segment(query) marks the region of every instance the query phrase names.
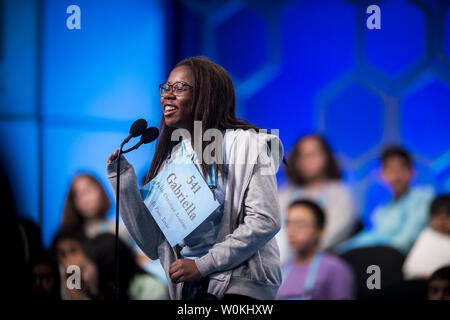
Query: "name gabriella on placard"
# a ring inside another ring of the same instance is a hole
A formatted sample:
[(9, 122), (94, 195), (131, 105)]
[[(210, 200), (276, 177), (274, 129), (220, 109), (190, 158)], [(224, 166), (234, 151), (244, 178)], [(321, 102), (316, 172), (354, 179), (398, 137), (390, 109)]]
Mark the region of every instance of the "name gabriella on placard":
[[(182, 183), (177, 181), (177, 177), (175, 173), (170, 173), (166, 179), (170, 188), (180, 203), (190, 219), (192, 221), (195, 219), (196, 215), (194, 211), (196, 207), (193, 202), (188, 200), (188, 194), (182, 190)], [(193, 193), (194, 194), (202, 188), (195, 180), (195, 176), (191, 176), (186, 182), (186, 183)]]

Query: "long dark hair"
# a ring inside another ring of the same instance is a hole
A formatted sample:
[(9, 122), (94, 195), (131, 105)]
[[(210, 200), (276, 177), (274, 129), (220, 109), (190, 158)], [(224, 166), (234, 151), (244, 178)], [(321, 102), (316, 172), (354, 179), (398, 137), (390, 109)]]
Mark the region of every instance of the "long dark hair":
[(341, 173), (337, 162), (334, 156), (330, 147), (326, 141), (322, 136), (318, 135), (308, 135), (301, 138), (295, 145), (288, 157), (286, 171), (287, 176), (291, 182), (296, 185), (302, 186), (306, 184), (307, 182), (303, 175), (300, 173), (296, 167), (296, 162), (299, 156), (300, 152), (299, 148), (302, 142), (306, 139), (315, 139), (319, 144), (325, 155), (326, 161), (324, 170), (325, 176), (328, 180), (341, 180)]
[[(234, 129), (253, 129), (259, 131), (260, 128), (247, 122), (246, 120), (236, 117), (235, 112), (235, 93), (232, 81), (226, 70), (217, 64), (204, 57), (190, 57), (178, 63), (175, 67), (186, 66), (193, 72), (195, 83), (193, 90), (193, 121), (202, 121), (202, 132), (214, 128), (219, 130)], [(165, 126), (164, 116), (163, 115), (160, 124), (160, 130), (161, 134), (158, 140), (153, 158), (147, 174), (143, 182), (144, 184), (154, 178), (162, 164), (177, 141), (171, 141), (171, 137), (175, 128)], [(214, 163), (214, 167), (217, 179), (218, 172), (221, 172), (223, 177), (223, 164)], [(201, 165), (203, 173), (206, 177), (208, 165), (203, 161)], [(207, 144), (207, 141), (202, 141), (202, 153)]]

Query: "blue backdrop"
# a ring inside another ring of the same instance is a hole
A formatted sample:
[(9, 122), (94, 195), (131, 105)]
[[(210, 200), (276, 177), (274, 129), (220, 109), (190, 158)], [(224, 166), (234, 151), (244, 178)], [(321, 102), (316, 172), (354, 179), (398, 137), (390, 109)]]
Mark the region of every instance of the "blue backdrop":
[[(346, 180), (354, 190), (360, 212), (365, 219), (375, 204), (386, 198), (387, 192), (380, 182), (378, 171), (378, 155), (383, 144), (400, 143), (414, 154), (417, 173), (414, 183), (432, 183), (439, 192), (450, 191), (450, 12), (449, 1), (428, 0), (418, 1), (395, 0), (375, 1), (314, 0), (308, 1), (229, 1), (75, 0), (3, 0), (1, 7), (1, 109), (0, 113), (1, 149), (12, 177), (17, 206), (21, 214), (41, 225), (45, 244), (49, 244), (60, 223), (64, 200), (71, 180), (77, 172), (93, 172), (113, 195), (105, 175), (105, 160), (118, 145), (134, 119), (143, 117), (156, 126), (161, 116), (157, 88), (177, 61), (192, 55), (205, 55), (225, 67), (231, 75), (236, 86), (239, 115), (264, 128), (278, 129), (287, 152), (302, 134), (316, 132), (322, 133), (330, 142), (339, 159)], [(129, 156), (140, 178), (145, 174), (154, 148), (147, 146)], [(381, 8), (381, 30), (366, 29), (367, 5), (376, 4)], [(81, 8), (81, 30), (68, 30), (66, 8), (73, 3)], [(285, 178), (279, 174), (280, 184)]]
[[(41, 225), (44, 243), (49, 245), (54, 234), (59, 228), (64, 201), (72, 178), (78, 173), (87, 171), (95, 174), (103, 183), (112, 199), (112, 190), (107, 180), (105, 171), (107, 158), (119, 145), (128, 132), (130, 124), (139, 117), (147, 119), (151, 125), (158, 125), (161, 116), (157, 85), (164, 80), (164, 9), (162, 1), (135, 0), (131, 1), (83, 0), (76, 1), (50, 0), (41, 2), (26, 0), (4, 1), (3, 13), (6, 21), (4, 30), (7, 34), (3, 42), (2, 81), (8, 88), (2, 92), (3, 102), (1, 112), (2, 148), (8, 151), (8, 168), (13, 178), (13, 188), (19, 213)], [(127, 157), (136, 165), (137, 175), (143, 176), (152, 155), (152, 146), (146, 146)], [(75, 3), (81, 8), (81, 30), (70, 30), (66, 27), (67, 7)]]
[[(312, 1), (191, 1), (176, 1), (172, 18), (175, 25), (173, 62), (192, 55), (206, 55), (225, 67), (230, 73), (236, 86), (239, 112), (250, 121), (266, 129), (278, 128), (286, 150), (290, 150), (299, 137), (307, 133), (321, 133), (329, 141), (339, 160), (346, 180), (353, 188), (361, 216), (365, 222), (376, 204), (387, 199), (388, 194), (379, 177), (378, 158), (382, 146), (389, 144), (401, 144), (414, 155), (416, 171), (415, 184), (432, 183), (439, 192), (450, 191), (450, 130), (448, 125), (450, 117), (450, 13), (448, 1), (404, 1), (400, 0), (370, 1), (318, 0)], [(369, 30), (366, 26), (367, 6), (377, 4), (381, 11), (381, 30)], [(279, 183), (284, 183), (284, 177), (280, 174)]]

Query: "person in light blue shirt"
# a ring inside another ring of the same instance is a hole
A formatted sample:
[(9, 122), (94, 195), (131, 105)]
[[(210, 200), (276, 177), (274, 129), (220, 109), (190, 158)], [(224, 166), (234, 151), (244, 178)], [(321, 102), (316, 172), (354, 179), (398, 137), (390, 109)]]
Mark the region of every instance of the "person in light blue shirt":
[(391, 200), (388, 204), (379, 206), (372, 215), (373, 223), (373, 227), (362, 231), (350, 239), (338, 246), (337, 252), (342, 253), (356, 248), (383, 245), (392, 247), (407, 255), (409, 251), (422, 230), (426, 227), (428, 216), (428, 208), (434, 196), (434, 192), (433, 188), (429, 186), (411, 187), (410, 185), (413, 174), (412, 162), (412, 158), (410, 154), (402, 148), (393, 146), (387, 148), (383, 151), (381, 159), (382, 163), (382, 176), (388, 185), (393, 196)]

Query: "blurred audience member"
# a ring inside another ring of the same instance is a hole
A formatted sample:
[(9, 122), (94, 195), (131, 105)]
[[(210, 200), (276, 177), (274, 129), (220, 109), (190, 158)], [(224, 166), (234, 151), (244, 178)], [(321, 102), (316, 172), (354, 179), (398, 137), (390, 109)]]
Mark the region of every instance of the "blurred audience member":
[[(60, 292), (62, 300), (83, 300), (94, 299), (100, 294), (98, 290), (98, 269), (92, 258), (86, 256), (83, 246), (87, 240), (82, 233), (76, 229), (62, 228), (53, 239), (52, 248), (59, 266), (60, 276)], [(68, 268), (71, 266), (78, 266), (80, 273), (80, 279), (76, 279), (77, 276), (75, 271)], [(114, 251), (109, 254), (113, 255)], [(76, 286), (79, 282), (79, 287)]]
[[(135, 254), (130, 248), (121, 241), (119, 241), (119, 291), (121, 299), (144, 300), (163, 300), (168, 299), (168, 289), (163, 283), (153, 276), (147, 273), (136, 263)], [(115, 264), (114, 256), (115, 244), (115, 237), (110, 234), (102, 234), (88, 241), (86, 245), (86, 249), (90, 254), (98, 267), (99, 281), (99, 290), (101, 294), (101, 299), (113, 299), (113, 293), (114, 272)]]
[[(287, 176), (290, 184), (280, 192), (280, 206), (283, 214), (283, 218), (285, 218), (287, 207), (293, 201), (301, 199), (309, 199), (318, 203), (324, 208), (327, 220), (328, 221), (320, 245), (322, 249), (327, 250), (331, 249), (351, 235), (356, 225), (357, 219), (355, 212), (354, 201), (350, 190), (345, 184), (341, 182), (341, 174), (337, 162), (325, 140), (321, 137), (316, 135), (309, 135), (298, 141), (288, 158)], [(293, 254), (288, 245), (284, 228), (282, 228), (277, 237), (280, 248), (281, 261), (284, 262), (291, 258)]]
[(384, 150), (381, 157), (382, 167), (382, 177), (387, 183), (393, 196), (392, 200), (388, 204), (379, 206), (372, 215), (373, 221), (373, 225), (372, 229), (362, 231), (352, 238), (341, 244), (336, 250), (340, 253), (360, 247), (364, 247), (382, 245), (390, 246), (399, 250), (406, 255), (422, 230), (426, 227), (428, 214), (428, 207), (434, 195), (432, 187), (411, 187), (410, 185), (413, 174), (412, 159), (410, 153), (399, 147), (389, 147)]
[(354, 276), (352, 270), (343, 260), (330, 254), (322, 252), (319, 248), (319, 243), (323, 236), (326, 218), (324, 213), (318, 204), (309, 200), (297, 200), (289, 206), (285, 224), (289, 244), (295, 253), (295, 257), (290, 261), (282, 265), (283, 279), (283, 283), (278, 292), (277, 299), (306, 299), (321, 300), (354, 299)]
[(60, 285), (59, 272), (57, 263), (50, 253), (46, 252), (42, 252), (40, 256), (29, 262), (30, 270), (30, 298), (38, 300), (60, 300)]
[[(78, 231), (64, 229), (54, 238), (53, 247), (59, 264), (62, 277), (61, 295), (63, 299), (74, 300), (83, 300), (88, 299), (105, 300), (114, 298), (114, 278), (115, 238), (112, 234), (104, 233), (87, 240)], [(148, 274), (137, 264), (134, 252), (119, 239), (119, 299), (124, 300), (132, 299), (139, 300), (167, 299), (168, 295), (166, 286), (152, 276)], [(80, 288), (71, 289), (67, 283), (72, 274), (65, 271), (73, 264), (80, 268), (81, 283)]]
[(107, 220), (107, 213), (111, 206), (111, 203), (101, 183), (93, 176), (89, 174), (79, 174), (73, 179), (66, 199), (61, 228), (77, 228), (84, 233), (86, 237), (91, 238), (103, 232), (114, 232), (114, 222)]
[(450, 266), (446, 266), (434, 272), (429, 279), (428, 284), (428, 300), (450, 300)]
[[(111, 206), (111, 202), (104, 188), (98, 179), (92, 175), (84, 173), (76, 176), (72, 182), (66, 200), (63, 215), (62, 224), (62, 228), (78, 229), (88, 238), (92, 238), (100, 234), (105, 233), (115, 234), (115, 221), (107, 219), (107, 213)], [(147, 270), (160, 275), (162, 268), (159, 261), (151, 261), (136, 244), (122, 223), (119, 227), (119, 237), (123, 240), (137, 253), (136, 257), (139, 264)], [(166, 281), (165, 273), (162, 278)]]
[(404, 273), (406, 278), (420, 278), (427, 279), (436, 270), (446, 265), (450, 265), (450, 195), (446, 194), (435, 198), (431, 204), (430, 209), (429, 226), (422, 232), (408, 255), (403, 268)]

